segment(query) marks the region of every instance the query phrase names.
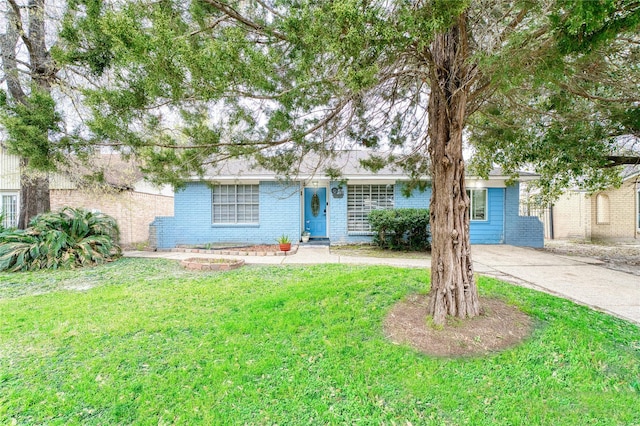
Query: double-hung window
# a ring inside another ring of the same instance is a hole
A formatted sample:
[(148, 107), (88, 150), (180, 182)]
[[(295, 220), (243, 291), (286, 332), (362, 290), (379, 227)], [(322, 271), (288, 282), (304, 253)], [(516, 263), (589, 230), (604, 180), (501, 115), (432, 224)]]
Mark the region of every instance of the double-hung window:
[(394, 185), (347, 185), (347, 228), (349, 232), (362, 232), (366, 233), (371, 232), (371, 227), (367, 218), (369, 213), (374, 210), (383, 209), (392, 209), (394, 206)]
[(467, 189), (467, 194), (470, 200), (470, 219), (474, 221), (482, 221), (487, 220), (487, 189)]
[(0, 208), (0, 212), (2, 220), (2, 226), (5, 228), (9, 228), (16, 227), (18, 223), (18, 194), (0, 194), (1, 200)]
[(259, 221), (259, 185), (218, 185), (213, 188), (212, 193), (212, 224), (257, 224)]

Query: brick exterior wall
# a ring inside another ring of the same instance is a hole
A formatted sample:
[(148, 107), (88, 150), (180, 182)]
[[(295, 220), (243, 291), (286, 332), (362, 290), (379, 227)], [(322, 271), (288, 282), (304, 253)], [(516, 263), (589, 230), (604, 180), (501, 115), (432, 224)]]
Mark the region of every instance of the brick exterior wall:
[[(264, 244), (274, 244), (277, 237), (286, 233), (295, 243), (302, 230), (302, 190), (301, 185), (264, 181), (259, 185), (259, 224), (222, 225), (212, 224), (212, 189), (204, 182), (188, 183), (185, 188), (175, 194), (175, 217), (157, 217), (152, 224), (151, 236), (158, 249), (171, 248), (177, 245), (189, 245), (213, 243)], [(543, 226), (539, 219), (519, 216), (519, 186), (515, 185), (507, 188), (488, 188), (488, 220), (473, 222), (471, 226), (471, 241), (475, 244), (499, 244), (504, 243), (525, 246), (541, 247), (543, 243)], [(347, 212), (348, 186), (342, 186), (343, 196), (337, 199), (331, 190), (339, 186), (339, 182), (331, 182), (327, 191), (328, 211), (328, 235), (332, 244), (371, 242), (371, 235), (347, 232)], [(401, 194), (402, 184), (397, 182), (394, 187), (394, 204), (396, 208), (428, 208), (431, 195), (430, 189), (424, 192), (416, 191), (408, 198)]]
[(120, 244), (129, 245), (136, 243), (146, 243), (149, 238), (149, 226), (157, 216), (164, 216), (173, 215), (174, 206), (172, 197), (127, 191), (117, 191), (109, 192), (74, 190), (50, 190), (51, 202), (51, 209), (56, 210), (66, 206), (98, 211), (109, 215), (115, 218), (120, 230)]
[(424, 192), (417, 190), (412, 191), (409, 198), (402, 194), (403, 184), (401, 183), (396, 183), (394, 190), (394, 198), (395, 208), (424, 208), (429, 209), (431, 196), (431, 188), (426, 188)]
[(347, 198), (348, 190), (346, 185), (341, 186), (343, 195), (340, 199), (333, 196), (332, 189), (339, 186), (339, 182), (331, 182), (327, 195), (329, 206), (329, 226), (328, 233), (331, 244), (342, 244), (360, 241), (370, 241), (370, 237), (366, 237), (350, 238), (347, 231)]
[(175, 193), (175, 210), (174, 217), (159, 217), (152, 223), (157, 241), (157, 248), (170, 248), (180, 245), (189, 245), (213, 243), (262, 244), (276, 244), (276, 239), (283, 234), (288, 235), (293, 242), (297, 242), (301, 232), (301, 193), (299, 185), (274, 182), (261, 182), (259, 189), (259, 222), (255, 224), (212, 224), (212, 188), (204, 182), (187, 183), (185, 188)]
[[(371, 242), (373, 236), (360, 233), (349, 233), (347, 230), (347, 208), (348, 186), (344, 184), (342, 188), (344, 194), (342, 198), (335, 198), (332, 194), (331, 189), (338, 186), (339, 182), (331, 182), (330, 188), (328, 192), (330, 212), (330, 216), (329, 233), (331, 244), (342, 244), (365, 243)], [(405, 197), (402, 193), (403, 183), (396, 183), (394, 186), (394, 204), (395, 208), (429, 208), (429, 203), (431, 195), (431, 189), (426, 189), (423, 193), (415, 189), (409, 197)]]
[(591, 233), (591, 200), (584, 192), (574, 191), (569, 191), (561, 196), (553, 205), (553, 239), (566, 239), (589, 240)]
[(590, 197), (591, 207), (591, 240), (619, 240), (632, 239), (637, 237), (636, 217), (636, 183), (633, 181), (627, 181), (619, 189), (613, 189), (599, 193), (607, 197), (609, 206), (609, 219), (608, 223), (598, 223), (597, 218), (597, 193)]
[[(606, 241), (627, 240), (639, 238), (637, 226), (637, 194), (635, 181), (627, 181), (619, 188), (600, 192), (591, 196), (585, 193), (571, 191), (563, 195), (554, 203), (553, 212), (554, 239), (560, 239), (595, 240)], [(605, 208), (608, 212), (601, 212), (601, 217), (608, 217), (606, 223), (598, 223), (598, 195), (604, 195), (600, 208)]]
[(504, 243), (509, 245), (542, 248), (544, 245), (544, 231), (542, 222), (536, 216), (519, 216), (519, 184), (517, 183), (505, 188), (505, 236)]

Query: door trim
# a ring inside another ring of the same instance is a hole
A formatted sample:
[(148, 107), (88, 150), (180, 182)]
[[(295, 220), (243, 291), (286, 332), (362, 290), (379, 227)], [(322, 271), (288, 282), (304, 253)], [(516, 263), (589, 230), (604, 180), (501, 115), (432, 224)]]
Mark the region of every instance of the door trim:
[(329, 228), (330, 220), (330, 196), (329, 185), (325, 183), (319, 183), (317, 187), (313, 185), (309, 184), (303, 186), (302, 190), (301, 205), (301, 232), (306, 230), (306, 224), (305, 220), (306, 214), (306, 189), (325, 189), (325, 203), (326, 207), (325, 224), (325, 235), (323, 236), (315, 235), (310, 238), (328, 238), (330, 232)]

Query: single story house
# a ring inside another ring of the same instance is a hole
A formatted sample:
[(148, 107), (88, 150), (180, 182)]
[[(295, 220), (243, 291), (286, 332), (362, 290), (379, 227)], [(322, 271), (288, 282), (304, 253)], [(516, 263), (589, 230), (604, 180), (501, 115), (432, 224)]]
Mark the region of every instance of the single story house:
[(545, 218), (551, 225), (551, 239), (570, 239), (590, 241), (617, 241), (632, 240), (640, 238), (640, 166), (627, 166), (622, 171), (622, 185), (618, 188), (612, 188), (593, 194), (578, 190), (569, 190), (553, 204)]
[[(173, 190), (169, 187), (157, 187), (145, 181), (139, 169), (133, 162), (123, 160), (118, 154), (103, 154), (95, 159), (95, 169), (103, 172), (105, 185), (90, 185), (82, 183), (79, 179), (83, 173), (77, 169), (68, 173), (55, 173), (50, 176), (50, 202), (52, 211), (67, 206), (101, 212), (116, 218), (120, 231), (120, 244), (125, 245), (148, 242), (149, 224), (158, 216), (173, 215)], [(20, 179), (19, 158), (0, 148), (0, 211), (3, 215), (3, 226), (8, 227), (17, 227), (20, 205)]]
[[(408, 198), (401, 193), (407, 178), (402, 172), (388, 168), (373, 173), (362, 168), (359, 160), (369, 155), (361, 151), (346, 151), (326, 165), (341, 170), (341, 180), (334, 180), (319, 172), (316, 164), (301, 169), (296, 177), (284, 180), (248, 162), (234, 161), (207, 176), (189, 181), (182, 189), (175, 192), (173, 217), (156, 217), (150, 228), (150, 246), (160, 249), (167, 249), (182, 245), (199, 245), (229, 243), (240, 244), (274, 244), (279, 236), (285, 234), (294, 242), (299, 241), (302, 231), (309, 231), (312, 238), (327, 239), (333, 244), (371, 242), (372, 234), (367, 219), (368, 213), (375, 209), (408, 208), (428, 208), (431, 194), (430, 188), (424, 191), (415, 190)], [(519, 183), (506, 185), (508, 178), (495, 170), (487, 181), (472, 177), (467, 178), (467, 187), (471, 197), (471, 242), (475, 244), (506, 244), (535, 247), (543, 247), (543, 228), (537, 217), (519, 217)], [(536, 175), (521, 173), (521, 179), (534, 179)]]

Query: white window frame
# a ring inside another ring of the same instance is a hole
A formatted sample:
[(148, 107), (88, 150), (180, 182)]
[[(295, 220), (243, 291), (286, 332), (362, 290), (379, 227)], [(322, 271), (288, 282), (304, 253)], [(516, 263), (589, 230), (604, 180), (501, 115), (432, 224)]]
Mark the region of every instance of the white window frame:
[[(211, 220), (213, 226), (222, 225), (243, 225), (241, 224), (255, 225), (259, 224), (259, 184), (221, 184), (213, 187), (211, 193), (212, 198), (211, 200), (212, 212)], [(227, 191), (224, 195), (227, 199), (219, 199), (216, 191), (221, 192), (223, 188)], [(248, 208), (252, 209), (248, 221), (246, 211), (243, 215), (240, 211)], [(250, 193), (243, 192), (247, 189), (251, 189)], [(239, 216), (244, 216), (240, 221)], [(244, 191), (238, 191), (241, 187)]]
[(20, 209), (20, 198), (18, 193), (14, 192), (0, 192), (0, 214), (5, 214), (4, 210), (5, 206), (4, 202), (6, 197), (15, 197), (15, 217), (7, 216), (5, 215), (3, 218), (2, 225), (4, 228), (8, 228), (17, 227), (19, 219)]
[[(469, 213), (470, 217), (470, 221), (479, 222), (488, 222), (488, 188), (467, 188), (466, 191), (470, 201)], [(477, 192), (479, 191), (484, 191), (484, 218), (480, 219), (474, 217), (475, 210), (473, 192)]]
[(347, 232), (353, 234), (372, 234), (371, 227), (367, 219), (368, 214), (374, 210), (384, 210), (393, 209), (395, 205), (395, 188), (393, 184), (349, 184), (347, 187)]

